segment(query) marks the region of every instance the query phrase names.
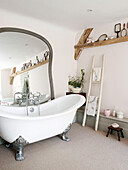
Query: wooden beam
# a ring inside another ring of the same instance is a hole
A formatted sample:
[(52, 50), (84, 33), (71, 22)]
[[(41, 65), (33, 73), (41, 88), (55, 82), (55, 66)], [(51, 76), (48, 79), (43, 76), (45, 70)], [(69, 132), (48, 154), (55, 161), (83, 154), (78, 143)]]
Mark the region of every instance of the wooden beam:
[[(81, 45), (85, 44), (87, 40), (87, 38), (88, 38), (90, 34), (93, 29), (94, 28), (89, 28), (85, 30), (84, 30), (83, 34), (81, 36), (81, 38), (80, 38), (78, 43), (77, 44), (78, 46)], [(75, 48), (75, 54), (74, 57), (76, 61), (80, 55), (82, 51), (82, 49), (80, 48)]]

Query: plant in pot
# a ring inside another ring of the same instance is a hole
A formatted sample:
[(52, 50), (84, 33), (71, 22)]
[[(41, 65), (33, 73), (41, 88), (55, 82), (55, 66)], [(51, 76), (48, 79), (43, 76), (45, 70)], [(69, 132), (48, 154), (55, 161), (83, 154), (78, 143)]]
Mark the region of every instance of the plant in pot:
[(85, 74), (84, 69), (81, 69), (81, 76), (79, 77), (73, 77), (75, 76), (71, 77), (69, 75), (69, 79), (68, 83), (70, 91), (75, 92), (73, 93), (77, 93), (81, 92), (81, 90), (83, 86), (84, 80), (84, 76)]

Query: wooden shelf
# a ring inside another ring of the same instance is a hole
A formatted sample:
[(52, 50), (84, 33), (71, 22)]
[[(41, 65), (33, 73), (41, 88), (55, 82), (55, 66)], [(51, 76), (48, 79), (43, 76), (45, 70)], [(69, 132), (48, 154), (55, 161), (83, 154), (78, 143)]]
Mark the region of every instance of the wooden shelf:
[(45, 64), (49, 62), (49, 59), (48, 59), (44, 61), (39, 63), (39, 64), (34, 65), (22, 71), (20, 71), (16, 73), (11, 74), (10, 77), (10, 84), (13, 84), (14, 77), (18, 75), (22, 74), (31, 70)]
[(128, 118), (125, 118), (125, 117), (121, 119), (122, 118), (118, 118), (113, 116), (106, 117), (103, 113), (100, 113), (100, 117), (106, 118), (107, 119), (111, 119), (115, 121), (119, 121), (128, 123)]
[[(128, 123), (128, 118), (125, 117), (121, 119), (122, 118), (118, 118), (110, 115), (111, 116), (107, 117), (102, 113), (101, 112), (99, 116), (106, 119), (111, 119), (111, 120), (123, 122)], [(85, 107), (86, 106), (83, 106), (79, 108), (78, 111), (82, 113), (84, 113)], [(91, 115), (90, 117), (92, 117)], [(88, 116), (89, 116), (89, 115), (88, 114)], [(95, 114), (95, 116), (96, 116), (96, 115)]]
[(78, 49), (79, 47), (80, 49), (85, 48), (90, 48), (102, 46), (107, 45), (118, 43), (124, 42), (128, 41), (128, 36), (124, 37), (121, 37), (107, 40), (102, 41), (98, 42), (100, 41), (92, 43), (90, 43), (86, 44), (88, 43), (84, 44), (76, 45), (73, 47)]

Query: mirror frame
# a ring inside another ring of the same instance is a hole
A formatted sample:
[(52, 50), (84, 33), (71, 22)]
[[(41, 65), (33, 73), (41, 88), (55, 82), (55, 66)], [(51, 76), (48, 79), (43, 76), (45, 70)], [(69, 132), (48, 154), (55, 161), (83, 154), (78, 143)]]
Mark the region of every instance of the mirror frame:
[(35, 37), (41, 40), (46, 43), (47, 47), (48, 45), (49, 53), (49, 60), (48, 69), (49, 79), (50, 85), (51, 99), (52, 101), (54, 98), (54, 90), (53, 86), (52, 71), (52, 67), (53, 53), (52, 47), (50, 43), (49, 43), (47, 39), (46, 39), (42, 36), (34, 32), (27, 30), (19, 28), (9, 27), (4, 27), (0, 28), (0, 33), (7, 32), (15, 32), (27, 34)]

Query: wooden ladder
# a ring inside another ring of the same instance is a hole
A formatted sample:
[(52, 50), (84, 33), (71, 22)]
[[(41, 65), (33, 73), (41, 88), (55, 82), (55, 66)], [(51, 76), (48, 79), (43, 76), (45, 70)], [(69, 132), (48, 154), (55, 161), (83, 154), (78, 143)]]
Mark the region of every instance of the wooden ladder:
[(100, 111), (101, 103), (102, 93), (103, 81), (104, 69), (104, 65), (105, 57), (103, 54), (102, 59), (102, 65), (100, 77), (100, 81), (93, 81), (94, 63), (95, 65), (95, 56), (93, 56), (92, 66), (91, 71), (89, 83), (89, 88), (87, 96), (85, 109), (84, 114), (82, 125), (83, 126), (85, 126), (86, 122), (87, 114), (87, 112), (89, 101), (91, 90), (92, 84), (95, 83), (99, 83), (100, 85), (100, 90), (98, 98), (98, 102), (97, 111), (95, 125), (95, 131), (97, 131), (98, 127), (99, 119)]

